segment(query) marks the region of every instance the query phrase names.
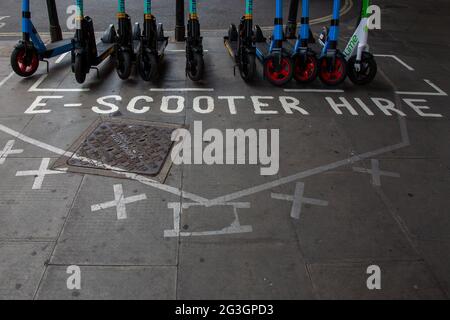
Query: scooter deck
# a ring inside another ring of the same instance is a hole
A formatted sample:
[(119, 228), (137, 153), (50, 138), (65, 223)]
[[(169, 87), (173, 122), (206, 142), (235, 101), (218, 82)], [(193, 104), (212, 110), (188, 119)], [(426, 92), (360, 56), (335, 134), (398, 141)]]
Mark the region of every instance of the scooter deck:
[(43, 58), (50, 58), (70, 51), (74, 48), (73, 47), (72, 39), (67, 39), (55, 42), (46, 45), (46, 50), (44, 54), (43, 53)]
[(169, 39), (169, 37), (163, 37), (157, 41), (157, 44), (158, 56), (160, 56), (160, 57), (164, 55), (165, 48), (167, 47)]
[(113, 54), (115, 49), (115, 44), (113, 43), (106, 43), (102, 41), (100, 41), (97, 45), (97, 57), (93, 64), (93, 66), (97, 66), (107, 58)]
[(228, 52), (232, 58), (235, 58), (238, 48), (238, 41), (231, 41), (228, 36), (226, 37), (224, 37), (224, 44)]

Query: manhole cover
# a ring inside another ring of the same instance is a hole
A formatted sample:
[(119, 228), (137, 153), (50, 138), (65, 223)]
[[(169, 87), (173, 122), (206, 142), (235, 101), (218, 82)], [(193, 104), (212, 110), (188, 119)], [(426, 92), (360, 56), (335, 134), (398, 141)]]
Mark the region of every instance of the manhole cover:
[(89, 127), (71, 148), (72, 155), (58, 160), (53, 167), (68, 167), (69, 171), (106, 175), (117, 175), (117, 172), (126, 172), (155, 177), (164, 173), (163, 181), (169, 168), (165, 165), (168, 161), (170, 166), (170, 158), (169, 154), (173, 144), (171, 138), (172, 132), (181, 126), (151, 123), (141, 121), (105, 119), (97, 121)]

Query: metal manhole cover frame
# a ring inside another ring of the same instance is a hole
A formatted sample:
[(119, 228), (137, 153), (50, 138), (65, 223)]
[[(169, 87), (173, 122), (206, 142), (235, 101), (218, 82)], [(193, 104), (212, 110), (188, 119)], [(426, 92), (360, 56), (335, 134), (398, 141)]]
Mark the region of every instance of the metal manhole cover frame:
[(120, 124), (135, 125), (150, 126), (170, 128), (176, 129), (185, 128), (185, 126), (178, 124), (160, 122), (156, 122), (125, 118), (120, 119), (107, 117), (98, 117), (73, 143), (67, 151), (66, 154), (57, 159), (51, 167), (54, 170), (61, 170), (67, 168), (67, 171), (75, 173), (95, 175), (117, 178), (126, 179), (123, 173), (126, 172), (134, 173), (138, 175), (145, 176), (161, 183), (164, 183), (172, 165), (172, 160), (170, 154), (174, 145), (174, 142), (170, 147), (166, 158), (158, 174), (156, 175), (148, 175), (131, 171), (115, 171), (99, 167), (99, 168), (86, 167), (69, 164), (69, 161), (72, 157), (77, 152), (84, 142), (102, 123), (107, 122)]

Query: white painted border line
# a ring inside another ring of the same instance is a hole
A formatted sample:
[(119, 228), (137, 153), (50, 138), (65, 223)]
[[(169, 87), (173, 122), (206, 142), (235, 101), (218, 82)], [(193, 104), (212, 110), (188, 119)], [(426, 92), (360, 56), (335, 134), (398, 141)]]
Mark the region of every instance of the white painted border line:
[(309, 93), (307, 92), (316, 93), (344, 93), (345, 91), (341, 89), (284, 89), (285, 92), (290, 92), (294, 93), (296, 92)]
[(430, 80), (426, 79), (423, 80), (434, 89), (437, 91), (435, 92), (416, 92), (400, 91), (396, 91), (396, 94), (401, 95), (410, 95), (429, 96), (448, 96), (448, 94), (441, 89), (436, 85), (431, 82)]
[(150, 91), (155, 92), (196, 92), (212, 92), (216, 89), (212, 88), (151, 88)]
[(56, 59), (55, 64), (58, 64), (71, 52), (67, 52), (59, 56), (57, 60)]
[(38, 88), (46, 78), (47, 78), (48, 74), (43, 74), (28, 90), (28, 92), (83, 92), (90, 91), (90, 89), (88, 88)]
[(374, 54), (375, 57), (383, 57), (392, 58), (398, 62), (402, 65), (407, 69), (410, 71), (415, 71), (415, 69), (399, 58), (395, 55), (378, 54)]
[(12, 72), (0, 82), (0, 89), (8, 80), (9, 82), (9, 80), (14, 74), (14, 72)]

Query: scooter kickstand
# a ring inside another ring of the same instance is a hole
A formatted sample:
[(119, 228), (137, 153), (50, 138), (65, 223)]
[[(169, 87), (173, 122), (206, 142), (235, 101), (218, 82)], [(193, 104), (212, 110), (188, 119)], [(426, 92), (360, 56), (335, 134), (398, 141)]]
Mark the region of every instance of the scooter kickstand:
[(41, 60), (46, 63), (46, 70), (48, 74), (49, 72), (49, 61), (44, 59)]
[(96, 70), (97, 78), (100, 79), (100, 75), (99, 68), (95, 67), (96, 66), (91, 66), (91, 69)]

